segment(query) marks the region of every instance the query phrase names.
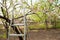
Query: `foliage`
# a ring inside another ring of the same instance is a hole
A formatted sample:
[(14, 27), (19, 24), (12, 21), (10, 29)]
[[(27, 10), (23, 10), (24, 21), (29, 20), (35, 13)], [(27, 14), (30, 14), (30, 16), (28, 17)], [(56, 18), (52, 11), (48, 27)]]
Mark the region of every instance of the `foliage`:
[[(9, 4), (8, 7), (6, 5), (8, 4), (1, 3), (4, 4), (4, 6), (6, 6), (6, 7), (4, 7), (0, 9), (2, 10), (2, 14), (3, 14), (3, 16), (7, 17), (8, 19), (11, 19), (11, 14), (14, 14), (14, 18), (18, 18), (18, 17), (23, 16), (24, 12), (25, 14), (31, 14), (31, 15), (28, 15), (29, 18), (30, 18), (30, 20), (34, 21), (34, 22), (39, 22), (41, 24), (41, 21), (42, 23), (47, 23), (48, 26), (50, 22), (51, 25), (50, 26), (52, 25), (52, 23), (54, 21), (54, 23), (57, 23), (55, 22), (58, 18), (60, 16), (60, 4), (58, 4), (58, 0), (55, 0), (51, 2), (47, 0), (39, 0), (39, 1), (34, 3), (34, 5), (33, 4), (29, 4), (26, 0), (21, 0), (19, 1), (19, 0), (15, 0), (14, 2), (13, 0), (9, 0)], [(8, 0), (4, 1), (8, 3)], [(28, 11), (32, 11), (28, 13)], [(48, 21), (48, 22), (45, 22), (45, 21)], [(33, 13), (35, 13), (34, 15)], [(8, 16), (7, 14), (9, 14)], [(22, 1), (20, 2), (20, 1)], [(32, 1), (31, 2), (32, 3)], [(10, 17), (10, 18), (9, 17)], [(45, 24), (44, 25), (45, 25)]]

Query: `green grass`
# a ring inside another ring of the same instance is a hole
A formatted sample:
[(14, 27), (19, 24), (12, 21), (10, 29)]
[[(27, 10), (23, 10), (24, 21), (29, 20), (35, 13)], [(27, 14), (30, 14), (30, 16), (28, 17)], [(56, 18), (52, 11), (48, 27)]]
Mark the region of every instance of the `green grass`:
[(2, 29), (4, 27), (1, 23), (0, 25), (0, 29)]
[[(47, 26), (43, 23), (41, 24), (39, 24), (29, 25), (29, 29), (45, 29), (46, 27)], [(56, 26), (56, 28), (60, 28), (60, 23), (57, 23)], [(53, 25), (50, 25), (49, 23), (48, 28), (53, 28)]]
[(2, 35), (0, 35), (0, 38), (6, 38), (6, 34), (5, 33)]
[(56, 28), (60, 28), (60, 23), (57, 23), (56, 26)]
[(1, 23), (0, 25), (0, 38), (6, 38), (6, 30), (2, 28), (4, 27)]
[(6, 30), (2, 29), (0, 29), (0, 38), (6, 38)]
[[(43, 23), (41, 24), (39, 24), (29, 25), (29, 29), (45, 29), (46, 27), (47, 26)], [(48, 28), (52, 28), (52, 25), (49, 25)]]

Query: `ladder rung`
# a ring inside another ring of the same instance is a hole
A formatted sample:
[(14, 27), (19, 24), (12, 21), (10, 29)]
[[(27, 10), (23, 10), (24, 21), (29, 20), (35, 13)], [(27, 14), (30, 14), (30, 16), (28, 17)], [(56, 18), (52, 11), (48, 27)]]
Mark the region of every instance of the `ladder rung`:
[(24, 24), (14, 24), (11, 26), (24, 26)]
[(9, 36), (24, 36), (24, 34), (9, 34)]

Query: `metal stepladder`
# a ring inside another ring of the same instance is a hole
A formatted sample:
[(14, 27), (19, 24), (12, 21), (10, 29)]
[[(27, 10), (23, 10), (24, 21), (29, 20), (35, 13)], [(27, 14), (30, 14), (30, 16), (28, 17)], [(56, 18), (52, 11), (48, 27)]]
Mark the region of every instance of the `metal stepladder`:
[[(26, 17), (25, 12), (23, 15), (23, 24), (18, 24), (13, 24), (13, 26), (22, 26), (23, 25), (24, 27), (24, 34), (20, 33), (22, 34), (10, 34), (10, 30), (11, 30), (9, 26), (8, 38), (7, 40), (9, 40), (9, 37), (14, 36), (23, 36), (23, 40), (27, 40), (27, 36), (26, 38), (27, 32), (27, 28)], [(12, 12), (12, 19), (14, 15)], [(11, 25), (12, 27), (12, 24)]]

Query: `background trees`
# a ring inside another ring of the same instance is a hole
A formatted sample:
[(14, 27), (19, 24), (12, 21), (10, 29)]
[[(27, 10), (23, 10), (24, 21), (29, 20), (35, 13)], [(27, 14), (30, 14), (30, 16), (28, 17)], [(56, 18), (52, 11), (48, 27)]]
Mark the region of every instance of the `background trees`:
[[(60, 23), (60, 4), (59, 0), (33, 0), (35, 1), (31, 0), (1, 0), (0, 3), (1, 7), (0, 5), (0, 11), (2, 15), (0, 15), (0, 19), (1, 17), (2, 19), (1, 18), (2, 22), (6, 29), (7, 29), (8, 29), (8, 25), (9, 26), (11, 21), (13, 21), (14, 18), (14, 22), (13, 23), (17, 22), (18, 24), (18, 22), (21, 23), (23, 22), (23, 17), (24, 11), (27, 19), (27, 21), (29, 25), (28, 25), (30, 29), (36, 29), (45, 28), (43, 29), (47, 28), (45, 29), (52, 28), (58, 28), (60, 25), (56, 25), (59, 24), (60, 24), (59, 21)], [(18, 33), (20, 32), (18, 30), (17, 27), (15, 31)], [(13, 14), (13, 15), (12, 16), (12, 14)], [(13, 16), (13, 19), (12, 18)], [(3, 19), (4, 19), (4, 20), (3, 21)], [(32, 26), (32, 24), (33, 24), (33, 25)], [(13, 27), (13, 29), (14, 29), (14, 28)], [(7, 30), (7, 31), (8, 31), (9, 30)], [(21, 30), (21, 32), (22, 32), (22, 31)]]

